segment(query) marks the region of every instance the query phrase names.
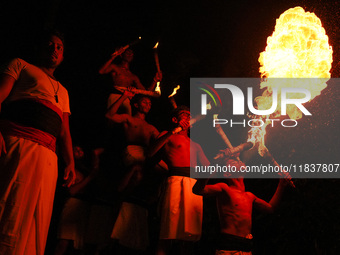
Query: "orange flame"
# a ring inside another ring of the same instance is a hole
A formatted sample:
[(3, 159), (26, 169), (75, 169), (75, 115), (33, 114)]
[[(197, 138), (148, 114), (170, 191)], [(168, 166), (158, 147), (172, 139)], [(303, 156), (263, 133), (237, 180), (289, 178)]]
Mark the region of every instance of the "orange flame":
[(158, 48), (159, 42), (157, 42), (153, 48), (156, 49)]
[[(265, 145), (265, 140), (266, 128), (269, 123), (270, 125), (270, 121), (262, 123), (262, 121), (260, 124), (260, 120), (253, 122), (253, 126), (248, 132), (248, 138), (247, 142), (252, 142), (254, 146), (256, 144), (260, 145), (259, 146), (258, 149), (258, 153), (262, 156), (264, 156), (267, 149)], [(255, 127), (255, 125), (258, 125), (258, 127)], [(258, 124), (255, 123), (257, 122)], [(263, 124), (262, 126), (260, 125)]]
[(154, 91), (159, 93), (160, 94), (161, 94), (160, 83), (160, 81), (158, 81), (156, 85), (156, 87)]
[[(265, 89), (262, 95), (255, 99), (258, 109), (262, 110), (271, 108), (272, 102), (272, 88), (278, 87), (278, 106), (276, 110), (270, 117), (275, 118), (281, 115), (280, 103), (281, 93), (281, 88), (286, 87), (296, 87), (308, 89), (311, 93), (311, 100), (320, 94), (323, 89), (327, 87), (326, 83), (331, 76), (330, 72), (332, 61), (332, 47), (329, 45), (327, 36), (319, 18), (313, 13), (307, 12), (301, 7), (297, 7), (286, 10), (276, 21), (275, 29), (272, 35), (268, 37), (266, 50), (260, 54), (259, 60), (261, 77), (268, 78), (261, 82), (260, 87)], [(264, 142), (265, 128), (271, 121), (267, 121), (262, 127), (254, 127), (249, 132), (249, 139), (254, 139), (264, 147)], [(301, 111), (294, 105), (287, 105), (287, 113), (291, 119), (299, 120), (302, 116)], [(299, 94), (288, 93), (290, 98), (299, 98)], [(310, 79), (270, 79), (272, 78), (314, 78)]]
[(180, 89), (180, 85), (177, 85), (176, 89), (175, 87), (171, 95), (168, 96), (168, 98), (172, 97), (173, 96), (178, 92), (176, 91)]

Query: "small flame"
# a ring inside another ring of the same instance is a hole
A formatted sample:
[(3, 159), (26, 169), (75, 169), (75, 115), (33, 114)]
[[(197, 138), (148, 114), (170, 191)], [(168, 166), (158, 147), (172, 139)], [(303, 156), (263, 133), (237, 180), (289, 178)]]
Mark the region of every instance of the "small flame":
[(160, 83), (160, 81), (158, 81), (156, 87), (154, 91), (159, 93), (160, 94), (161, 94)]
[(139, 40), (143, 39), (141, 38), (143, 37), (139, 36)]
[(153, 48), (156, 49), (158, 48), (159, 42), (157, 42)]
[(269, 120), (265, 122), (261, 119), (256, 120), (258, 121), (253, 121), (251, 130), (248, 131), (248, 138), (247, 142), (252, 142), (254, 146), (256, 144), (260, 145), (259, 146), (258, 148), (258, 152), (261, 156), (265, 156), (264, 155), (267, 150), (265, 143), (266, 127), (271, 123)]
[(178, 92), (176, 91), (180, 89), (180, 85), (177, 85), (176, 89), (175, 87), (171, 95), (168, 96), (168, 98), (172, 97)]

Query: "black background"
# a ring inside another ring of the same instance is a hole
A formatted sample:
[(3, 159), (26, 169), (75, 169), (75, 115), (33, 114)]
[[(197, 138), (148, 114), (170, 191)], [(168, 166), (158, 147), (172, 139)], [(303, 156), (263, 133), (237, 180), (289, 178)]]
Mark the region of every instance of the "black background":
[[(156, 72), (152, 47), (159, 41), (159, 56), (164, 78), (162, 84), (162, 98), (153, 100), (153, 107), (148, 118), (160, 131), (167, 128), (171, 107), (166, 98), (177, 84), (183, 86), (176, 96), (177, 103), (189, 105), (189, 77), (259, 77), (258, 54), (264, 50), (267, 38), (274, 30), (275, 22), (279, 15), (289, 8), (300, 6), (307, 11), (315, 12), (322, 22), (334, 51), (333, 60), (332, 77), (339, 77), (339, 11), (340, 3), (336, 1), (268, 1), (224, 1), (220, 0), (186, 1), (102, 1), (62, 1), (13, 1), (0, 2), (0, 59), (2, 63), (13, 57), (27, 58), (32, 54), (35, 35), (44, 27), (57, 27), (64, 32), (66, 38), (65, 49), (65, 59), (55, 75), (69, 91), (72, 115), (70, 119), (72, 136), (75, 142), (91, 149), (101, 145), (104, 138), (102, 130), (105, 123), (104, 116), (107, 96), (111, 89), (108, 78), (98, 75), (98, 68), (105, 62), (116, 47), (124, 45), (142, 36), (142, 41), (134, 47), (135, 57), (132, 68), (147, 88)], [(288, 190), (278, 213), (270, 216), (255, 214), (254, 233), (257, 238), (257, 254), (339, 254), (340, 233), (339, 214), (339, 180), (297, 180), (297, 190)], [(328, 88), (307, 107), (312, 111), (314, 119), (301, 120), (301, 127), (293, 132), (278, 129), (269, 134), (268, 143), (278, 162), (287, 163), (296, 159), (311, 159), (336, 163), (339, 156), (338, 118), (339, 114), (339, 88), (334, 85)], [(276, 181), (260, 180), (249, 181), (248, 187), (261, 197), (268, 199), (275, 190)], [(209, 235), (217, 227), (211, 228), (209, 218), (204, 225), (203, 245), (209, 243)], [(231, 139), (234, 144), (242, 143), (245, 139), (242, 132), (232, 134)]]

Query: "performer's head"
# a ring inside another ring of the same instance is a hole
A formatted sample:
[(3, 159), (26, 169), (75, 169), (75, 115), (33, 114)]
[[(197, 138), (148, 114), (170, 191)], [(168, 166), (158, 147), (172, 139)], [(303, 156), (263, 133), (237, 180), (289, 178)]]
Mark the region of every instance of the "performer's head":
[(186, 106), (180, 106), (173, 110), (172, 115), (172, 122), (176, 124), (177, 124), (182, 120), (188, 121), (189, 122), (191, 118), (190, 109)]
[(226, 156), (222, 158), (216, 160), (217, 165), (226, 166), (226, 167), (231, 170), (223, 173), (224, 181), (229, 185), (231, 185), (235, 183), (233, 182), (239, 181), (244, 178), (245, 174), (246, 174), (244, 170), (243, 172), (242, 169), (246, 169), (246, 168), (245, 164), (241, 161), (239, 161), (236, 157), (240, 156), (239, 155), (235, 155), (230, 157)]
[(84, 151), (82, 147), (78, 145), (74, 145), (73, 148), (73, 153), (75, 160), (78, 160), (83, 158), (84, 156)]
[(64, 58), (64, 38), (62, 34), (58, 31), (56, 30), (50, 30), (42, 33), (40, 39), (38, 46), (39, 48), (39, 57), (38, 61), (40, 62), (39, 64), (49, 68), (55, 68), (59, 66), (63, 60)]
[(123, 62), (124, 61), (130, 63), (132, 62), (134, 55), (133, 50), (128, 48), (128, 49), (123, 52), (121, 56)]
[(137, 95), (134, 97), (133, 104), (133, 105), (137, 111), (138, 112), (146, 114), (150, 111), (152, 105), (151, 100), (148, 96), (142, 95)]

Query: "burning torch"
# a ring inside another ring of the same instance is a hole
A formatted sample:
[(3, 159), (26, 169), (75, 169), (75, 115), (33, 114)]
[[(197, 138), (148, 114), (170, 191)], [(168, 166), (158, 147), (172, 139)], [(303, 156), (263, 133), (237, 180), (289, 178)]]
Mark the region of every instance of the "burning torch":
[(241, 144), (235, 147), (230, 148), (226, 150), (224, 150), (215, 156), (214, 159), (219, 159), (225, 156), (230, 157), (234, 156), (243, 151), (249, 150), (254, 147), (254, 144), (251, 142), (247, 142), (242, 144)]
[[(203, 115), (197, 115), (197, 116), (191, 119), (189, 123), (190, 123), (190, 127), (199, 121), (203, 119), (204, 119), (205, 116)], [(178, 132), (182, 131), (182, 127), (178, 126), (180, 127), (176, 127), (172, 132), (173, 134), (180, 133)]]
[(263, 150), (264, 154), (264, 158), (269, 160), (273, 165), (277, 167), (281, 170), (281, 171), (277, 173), (285, 179), (294, 189), (296, 187), (293, 182), (292, 179), (291, 175), (287, 172), (282, 169), (282, 168), (277, 162), (267, 148), (266, 148)]
[[(197, 115), (197, 116), (191, 119), (190, 120), (189, 125), (190, 123), (190, 127), (199, 121), (200, 121), (205, 118), (205, 115)], [(182, 127), (178, 126), (180, 127), (176, 127), (172, 132), (173, 134), (178, 133), (181, 131), (182, 131)], [(212, 108), (211, 104), (209, 102), (207, 105), (207, 110), (211, 110)]]
[(176, 89), (175, 87), (171, 95), (168, 96), (169, 99), (171, 104), (175, 110), (177, 107), (176, 100), (175, 102), (174, 96), (180, 88), (180, 85), (177, 85)]
[[(155, 97), (159, 97), (161, 95), (160, 92), (156, 91), (149, 91), (135, 88), (131, 88), (133, 89), (129, 90), (135, 94), (142, 94), (148, 96)], [(123, 92), (129, 89), (126, 87), (114, 86), (114, 88), (121, 92)]]
[[(230, 141), (220, 125), (218, 124), (216, 124), (215, 127), (216, 127), (216, 131), (220, 136), (225, 144), (226, 144), (229, 149), (233, 149), (233, 147)], [(218, 114), (214, 114), (214, 119), (217, 119), (218, 118)], [(240, 161), (240, 159), (238, 156), (237, 159), (238, 160)]]
[(139, 38), (126, 45), (121, 48), (117, 50), (113, 53), (111, 55), (112, 57), (115, 56), (122, 54), (125, 50), (134, 45), (140, 42), (141, 41), (141, 37), (139, 37)]
[[(161, 74), (160, 66), (159, 62), (158, 51), (157, 47), (158, 49), (159, 42), (157, 42), (153, 48), (154, 50), (154, 56), (157, 70), (158, 74)], [(160, 81), (157, 81), (156, 88), (155, 87), (155, 92), (159, 94), (159, 95), (161, 94), (160, 85)]]
[(154, 50), (154, 55), (157, 71), (159, 73), (161, 73), (160, 66), (159, 62), (158, 49), (159, 42), (157, 42), (153, 48)]

